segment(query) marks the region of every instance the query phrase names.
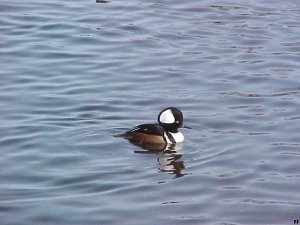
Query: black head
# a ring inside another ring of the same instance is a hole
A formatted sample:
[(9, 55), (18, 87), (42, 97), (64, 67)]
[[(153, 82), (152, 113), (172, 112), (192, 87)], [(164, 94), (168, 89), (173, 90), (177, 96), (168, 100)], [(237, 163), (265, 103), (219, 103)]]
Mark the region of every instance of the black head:
[(179, 127), (180, 128), (183, 127), (183, 116), (182, 112), (178, 109), (174, 107), (169, 107), (164, 109), (159, 113), (158, 118), (158, 123), (162, 126), (167, 130), (173, 132), (177, 132)]

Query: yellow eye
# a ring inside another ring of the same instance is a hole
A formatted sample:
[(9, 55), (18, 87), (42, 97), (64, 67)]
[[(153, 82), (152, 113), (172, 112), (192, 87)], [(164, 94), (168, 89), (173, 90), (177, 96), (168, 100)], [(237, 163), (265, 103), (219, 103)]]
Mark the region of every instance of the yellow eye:
[(177, 120), (177, 121), (174, 122), (177, 124), (181, 123)]

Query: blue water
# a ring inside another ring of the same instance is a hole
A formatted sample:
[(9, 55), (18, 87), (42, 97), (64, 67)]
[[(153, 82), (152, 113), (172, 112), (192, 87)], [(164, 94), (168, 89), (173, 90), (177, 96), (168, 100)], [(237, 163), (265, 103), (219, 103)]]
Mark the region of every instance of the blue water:
[[(59, 1), (5, 0), (0, 2), (0, 183), (0, 223), (4, 225), (128, 224), (163, 225), (202, 224), (293, 224), (293, 220), (300, 219), (300, 143), (299, 139), (300, 115), (300, 4), (296, 1), (207, 1), (156, 1), (98, 1)], [(186, 124), (194, 128), (182, 130), (185, 136), (185, 143), (174, 150), (154, 153), (132, 144), (116, 135), (138, 124), (155, 122), (159, 111), (167, 106), (176, 106), (183, 111)]]

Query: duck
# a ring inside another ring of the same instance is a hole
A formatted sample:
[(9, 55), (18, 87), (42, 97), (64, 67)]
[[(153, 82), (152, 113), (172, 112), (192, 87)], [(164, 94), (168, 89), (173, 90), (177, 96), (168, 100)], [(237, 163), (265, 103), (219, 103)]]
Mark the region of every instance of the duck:
[(158, 123), (152, 124), (143, 124), (136, 126), (132, 129), (124, 133), (123, 137), (133, 142), (138, 143), (148, 143), (163, 144), (163, 143), (167, 144), (182, 143), (184, 140), (184, 136), (179, 130), (179, 128), (185, 128), (192, 129), (189, 127), (184, 125), (183, 120), (183, 113), (178, 108), (174, 107), (167, 107), (160, 112), (157, 119)]

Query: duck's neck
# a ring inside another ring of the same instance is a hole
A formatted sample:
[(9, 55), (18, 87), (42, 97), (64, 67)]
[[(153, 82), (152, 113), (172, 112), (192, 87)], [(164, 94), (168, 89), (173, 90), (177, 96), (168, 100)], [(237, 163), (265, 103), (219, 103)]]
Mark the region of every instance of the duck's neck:
[(180, 132), (178, 131), (178, 127), (173, 125), (174, 124), (160, 124), (167, 132), (176, 133)]

